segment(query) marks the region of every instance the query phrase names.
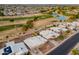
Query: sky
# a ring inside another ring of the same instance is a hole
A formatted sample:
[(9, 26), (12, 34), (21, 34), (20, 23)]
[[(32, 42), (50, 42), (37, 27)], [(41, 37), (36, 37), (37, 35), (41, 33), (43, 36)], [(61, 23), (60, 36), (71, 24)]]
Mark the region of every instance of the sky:
[(79, 0), (0, 0), (0, 4), (78, 4)]

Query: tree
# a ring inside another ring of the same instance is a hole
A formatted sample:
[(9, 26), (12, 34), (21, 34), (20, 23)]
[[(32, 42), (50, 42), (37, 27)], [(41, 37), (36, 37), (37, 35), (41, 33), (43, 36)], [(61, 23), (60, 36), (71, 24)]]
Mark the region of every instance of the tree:
[(33, 28), (33, 24), (27, 24), (28, 29), (29, 28)]
[(14, 19), (10, 19), (10, 22), (14, 22)]
[(28, 28), (32, 28), (33, 26), (33, 20), (29, 20), (28, 22), (27, 20), (26, 26), (27, 24)]
[(36, 15), (33, 20), (33, 21), (37, 21), (38, 17)]
[(79, 18), (79, 11), (77, 15), (74, 16), (77, 18)]
[(4, 16), (4, 12), (2, 11), (5, 9), (0, 7), (0, 16)]
[(22, 29), (23, 31), (27, 31), (28, 27), (27, 25), (23, 25)]
[(27, 23), (23, 25), (23, 26), (22, 30), (25, 31), (26, 31), (30, 28), (33, 28), (33, 20), (29, 20), (28, 22), (27, 20)]
[(52, 12), (54, 11), (50, 10), (46, 13), (52, 15)]
[(33, 20), (29, 20), (25, 23), (28, 24), (32, 24), (33, 22)]
[(40, 11), (42, 13), (46, 13), (48, 10), (42, 8)]
[(0, 12), (0, 16), (4, 16), (3, 12)]

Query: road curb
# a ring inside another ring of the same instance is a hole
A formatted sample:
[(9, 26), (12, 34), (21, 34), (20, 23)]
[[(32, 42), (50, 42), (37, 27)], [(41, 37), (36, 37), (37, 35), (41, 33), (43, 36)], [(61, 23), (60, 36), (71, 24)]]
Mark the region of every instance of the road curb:
[(69, 39), (70, 38), (77, 34), (78, 32), (79, 34), (79, 31), (76, 32), (68, 37), (69, 38), (64, 39), (59, 45), (54, 47), (55, 48), (50, 49), (48, 52), (44, 53), (47, 54), (54, 50), (59, 46)]

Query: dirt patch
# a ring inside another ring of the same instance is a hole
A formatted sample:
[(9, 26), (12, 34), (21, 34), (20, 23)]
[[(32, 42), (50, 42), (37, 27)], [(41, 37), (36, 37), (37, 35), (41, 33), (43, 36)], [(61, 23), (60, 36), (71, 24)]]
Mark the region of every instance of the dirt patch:
[(38, 27), (45, 26), (51, 24), (53, 20), (57, 20), (54, 18), (49, 18), (47, 19), (42, 19), (38, 21), (34, 22), (34, 27)]
[(23, 33), (23, 32), (18, 33), (18, 36), (16, 36), (17, 33), (14, 34), (16, 35), (12, 37), (11, 35), (9, 38), (6, 38), (6, 41), (4, 38), (1, 42), (0, 40), (0, 48), (3, 48), (4, 47), (6, 42), (7, 42), (8, 39), (10, 43), (10, 41), (14, 41), (16, 43), (21, 42), (27, 38), (32, 36), (32, 32), (34, 32), (34, 30), (30, 29), (29, 30)]
[(41, 47), (39, 49), (42, 53), (46, 53), (47, 52), (52, 48), (54, 47), (54, 44), (53, 44), (49, 42), (48, 42)]
[(1, 42), (0, 45), (0, 49), (4, 47), (5, 46), (5, 42)]

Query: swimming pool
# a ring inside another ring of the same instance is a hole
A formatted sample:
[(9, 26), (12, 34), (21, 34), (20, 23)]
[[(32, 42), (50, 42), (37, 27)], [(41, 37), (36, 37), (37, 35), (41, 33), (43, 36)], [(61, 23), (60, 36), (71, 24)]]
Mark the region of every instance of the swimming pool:
[(56, 14), (58, 13), (53, 12), (52, 15), (53, 16), (57, 18), (59, 20), (66, 20), (67, 17), (62, 15)]
[(66, 20), (66, 16), (60, 16), (56, 18), (59, 20)]

